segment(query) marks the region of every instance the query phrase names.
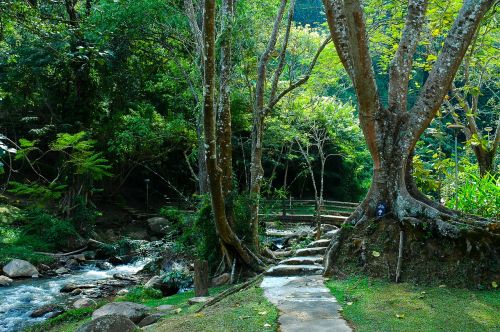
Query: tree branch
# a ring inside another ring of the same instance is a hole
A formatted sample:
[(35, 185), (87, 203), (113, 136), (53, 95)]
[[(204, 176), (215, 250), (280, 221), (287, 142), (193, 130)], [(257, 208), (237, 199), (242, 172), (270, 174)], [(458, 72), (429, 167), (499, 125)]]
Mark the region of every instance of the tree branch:
[(353, 63), (349, 51), (347, 27), (346, 19), (343, 5), (341, 0), (323, 0), (324, 7), (327, 20), (333, 41), (338, 55), (349, 76), (353, 79)]
[(493, 5), (496, 0), (464, 0), (464, 3), (444, 42), (444, 45), (437, 59), (432, 68), (420, 94), (410, 112), (410, 120), (412, 124), (414, 138), (414, 144), (433, 119), (450, 87), (461, 62), (473, 38), (479, 24), (484, 15)]
[(425, 19), (425, 14), (427, 6), (427, 0), (408, 0), (408, 12), (405, 25), (401, 37), (398, 48), (390, 66), (390, 78), (388, 91), (389, 97), (389, 109), (394, 110), (405, 111), (407, 106), (407, 100), (408, 84), (413, 62), (413, 57), (415, 53), (421, 31), (423, 30)]
[(279, 58), (278, 66), (273, 75), (271, 90), (270, 96), (269, 100), (273, 100), (275, 98), (279, 81), (285, 65), (286, 56), (286, 52), (290, 35), (291, 28), (293, 20), (295, 5), (295, 0), (291, 0), (288, 15), (287, 21), (287, 25), (283, 42)]
[(316, 52), (316, 53), (310, 64), (306, 73), (302, 78), (296, 81), (283, 91), (275, 98), (270, 101), (267, 107), (267, 111), (271, 110), (283, 97), (289, 93), (307, 82), (314, 68), (321, 53), (325, 48), (331, 41), (331, 37), (327, 37), (329, 38), (325, 39)]
[(285, 9), (286, 8), (287, 0), (281, 0), (281, 3), (277, 13), (272, 32), (267, 46), (259, 61), (258, 73), (256, 86), (255, 111), (258, 112), (262, 112), (264, 107), (264, 96), (265, 92), (266, 76), (267, 66), (271, 54), (275, 48), (278, 36), (279, 27), (282, 20)]

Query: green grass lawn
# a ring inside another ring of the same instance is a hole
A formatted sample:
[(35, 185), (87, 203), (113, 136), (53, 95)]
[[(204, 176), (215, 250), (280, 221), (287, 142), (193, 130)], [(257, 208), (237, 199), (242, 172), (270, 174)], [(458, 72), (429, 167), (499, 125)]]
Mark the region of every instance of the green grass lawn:
[(255, 286), (245, 290), (241, 291), (226, 298), (212, 306), (205, 309), (199, 313), (194, 312), (199, 308), (199, 305), (187, 307), (180, 313), (166, 318), (156, 325), (154, 331), (165, 332), (169, 331), (182, 332), (202, 331), (207, 332), (244, 332), (277, 331), (277, 326), (278, 310), (264, 297), (262, 288)]
[[(195, 312), (202, 305), (188, 305), (188, 300), (195, 296), (192, 291), (161, 298), (149, 298), (135, 295), (116, 298), (120, 301), (131, 301), (154, 307), (165, 304), (175, 305), (176, 310), (165, 316), (159, 324), (155, 326), (154, 331), (173, 331), (177, 332), (208, 331), (226, 332), (233, 331), (243, 332), (262, 331), (277, 331), (278, 310), (264, 298), (262, 289), (258, 287), (252, 287), (246, 290), (236, 293), (224, 299), (220, 302), (198, 313)], [(71, 310), (58, 317), (28, 329), (26, 331), (37, 332), (72, 332), (89, 320), (93, 311), (106, 302), (102, 302), (97, 307)], [(210, 295), (215, 295), (228, 287), (224, 286), (210, 289)]]
[(461, 332), (500, 331), (500, 294), (499, 290), (475, 291), (463, 289), (455, 289), (444, 287), (431, 287), (417, 286), (405, 283), (397, 284), (370, 280), (366, 278), (353, 277), (345, 280), (329, 280), (325, 284), (337, 298), (342, 305), (344, 318), (359, 332), (365, 331), (369, 332), (384, 331), (382, 332), (396, 331), (400, 332), (407, 331), (415, 332), (440, 331)]

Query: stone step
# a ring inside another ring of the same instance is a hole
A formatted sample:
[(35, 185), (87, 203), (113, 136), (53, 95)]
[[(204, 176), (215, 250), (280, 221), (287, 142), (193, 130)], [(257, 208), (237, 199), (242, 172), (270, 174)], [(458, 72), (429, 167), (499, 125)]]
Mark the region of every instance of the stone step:
[(329, 231), (325, 233), (322, 233), (324, 234), (320, 237), (323, 239), (329, 239), (333, 238), (333, 236), (341, 229), (336, 229), (334, 230)]
[(313, 248), (308, 248), (300, 249), (296, 251), (295, 256), (302, 257), (307, 256), (311, 256), (324, 255), (326, 252), (327, 247), (315, 247)]
[(287, 265), (312, 265), (317, 264), (321, 265), (323, 262), (323, 256), (305, 256), (301, 257), (293, 257), (282, 261), (278, 264)]
[(324, 271), (323, 266), (315, 264), (313, 265), (281, 265), (273, 266), (264, 273), (269, 276), (291, 276), (314, 275), (321, 275)]
[(329, 243), (331, 242), (330, 239), (321, 239), (310, 243), (307, 247), (307, 248), (324, 247), (328, 247)]

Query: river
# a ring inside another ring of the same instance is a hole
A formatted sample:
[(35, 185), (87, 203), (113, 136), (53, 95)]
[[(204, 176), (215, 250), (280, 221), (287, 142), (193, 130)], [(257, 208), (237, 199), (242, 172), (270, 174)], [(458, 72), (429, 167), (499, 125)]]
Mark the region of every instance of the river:
[(111, 279), (115, 273), (130, 274), (134, 274), (141, 270), (148, 261), (147, 259), (142, 259), (130, 264), (116, 266), (109, 270), (100, 270), (93, 265), (87, 265), (71, 274), (52, 278), (26, 279), (15, 281), (10, 287), (0, 287), (0, 332), (14, 332), (21, 331), (28, 326), (42, 321), (46, 319), (45, 317), (35, 318), (29, 317), (32, 311), (44, 305), (64, 302), (68, 295), (60, 293), (60, 289), (66, 284), (70, 283), (81, 284), (106, 279)]

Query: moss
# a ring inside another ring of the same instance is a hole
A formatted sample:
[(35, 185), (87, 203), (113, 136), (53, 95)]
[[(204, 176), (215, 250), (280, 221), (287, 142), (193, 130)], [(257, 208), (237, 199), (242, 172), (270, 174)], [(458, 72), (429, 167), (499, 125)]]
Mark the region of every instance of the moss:
[(456, 289), (445, 287), (428, 287), (415, 285), (407, 283), (393, 284), (364, 277), (353, 277), (343, 280), (327, 280), (326, 285), (337, 298), (343, 307), (343, 315), (359, 332), (396, 331), (458, 331), (465, 332), (498, 331), (500, 327), (500, 295), (497, 290), (483, 291), (473, 291), (465, 289)]

